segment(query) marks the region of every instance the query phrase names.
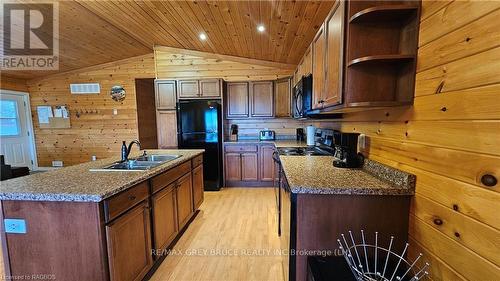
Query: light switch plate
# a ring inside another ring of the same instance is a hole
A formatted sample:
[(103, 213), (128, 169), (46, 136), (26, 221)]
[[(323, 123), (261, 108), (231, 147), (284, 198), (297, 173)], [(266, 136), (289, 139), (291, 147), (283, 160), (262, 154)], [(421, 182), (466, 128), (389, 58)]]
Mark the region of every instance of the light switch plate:
[(27, 233), (26, 222), (24, 219), (4, 219), (4, 228), (6, 233), (25, 234)]

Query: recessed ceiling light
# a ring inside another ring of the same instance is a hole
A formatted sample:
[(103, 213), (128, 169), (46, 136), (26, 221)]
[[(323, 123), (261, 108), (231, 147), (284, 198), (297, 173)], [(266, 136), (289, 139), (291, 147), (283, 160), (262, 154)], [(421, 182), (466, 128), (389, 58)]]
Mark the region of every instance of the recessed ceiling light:
[(264, 32), (265, 30), (265, 26), (261, 24), (257, 26), (257, 30), (260, 32)]
[(199, 36), (200, 39), (203, 40), (203, 41), (207, 39), (207, 37), (205, 33), (200, 33)]

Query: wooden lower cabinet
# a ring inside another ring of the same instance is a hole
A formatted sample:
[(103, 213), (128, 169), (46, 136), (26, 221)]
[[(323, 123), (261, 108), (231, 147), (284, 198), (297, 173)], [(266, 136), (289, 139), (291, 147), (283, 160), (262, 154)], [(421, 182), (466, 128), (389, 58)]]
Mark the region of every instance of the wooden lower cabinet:
[(166, 248), (173, 240), (177, 234), (179, 229), (178, 227), (177, 212), (176, 185), (173, 183), (157, 193), (153, 195), (152, 199), (153, 209), (153, 216), (154, 234), (155, 248), (156, 252), (160, 254), (161, 250)]
[(199, 207), (202, 203), (204, 199), (204, 188), (203, 169), (203, 165), (198, 165), (200, 166), (195, 167), (192, 172), (193, 184), (193, 204), (194, 210), (198, 209)]
[(241, 181), (241, 157), (240, 153), (226, 153), (225, 156), (225, 177), (226, 181)]
[(250, 152), (248, 153), (242, 153), (241, 156), (241, 180), (244, 181), (257, 181), (258, 179), (258, 154), (256, 153)]
[(142, 203), (127, 212), (113, 222), (106, 226), (109, 265), (111, 281), (129, 281), (140, 280), (144, 277), (151, 267), (153, 262), (152, 257), (152, 253), (150, 217), (149, 205), (147, 201), (143, 201)]
[(272, 186), (274, 179), (274, 162), (272, 158), (275, 146), (256, 143), (257, 144), (226, 144), (225, 149), (225, 161), (224, 165), (225, 173), (225, 186)]
[(274, 181), (275, 169), (275, 164), (273, 158), (273, 154), (275, 150), (274, 146), (270, 146), (269, 145), (265, 146), (261, 146), (260, 151), (260, 170), (260, 180), (262, 181), (266, 181), (270, 182)]
[(193, 213), (193, 208), (192, 185), (192, 177), (190, 172), (179, 179), (177, 185), (177, 210), (179, 226), (179, 229), (182, 229), (186, 224), (190, 218)]

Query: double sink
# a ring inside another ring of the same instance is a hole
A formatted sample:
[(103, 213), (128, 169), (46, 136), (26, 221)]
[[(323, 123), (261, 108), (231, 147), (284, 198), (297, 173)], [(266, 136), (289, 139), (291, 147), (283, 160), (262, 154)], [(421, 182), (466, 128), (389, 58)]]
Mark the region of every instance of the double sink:
[(181, 157), (182, 155), (151, 154), (153, 155), (143, 155), (136, 158), (129, 159), (125, 161), (116, 162), (107, 166), (100, 168), (90, 169), (90, 171), (142, 171), (150, 169)]

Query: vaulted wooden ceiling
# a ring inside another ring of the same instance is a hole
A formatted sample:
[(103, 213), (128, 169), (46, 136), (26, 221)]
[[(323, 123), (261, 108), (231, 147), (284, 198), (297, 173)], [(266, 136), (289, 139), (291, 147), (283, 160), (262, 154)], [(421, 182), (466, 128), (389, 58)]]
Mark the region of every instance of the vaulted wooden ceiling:
[[(153, 52), (154, 45), (159, 45), (284, 63), (297, 64), (314, 35), (334, 3), (333, 1), (174, 1), (96, 1), (77, 0), (76, 2), (60, 2), (60, 72), (89, 66)], [(6, 75), (27, 79), (52, 73), (47, 71), (31, 72), (8, 71)], [(265, 32), (259, 33), (256, 28), (258, 24), (263, 24), (266, 28)], [(206, 41), (201, 41), (198, 36), (203, 32), (209, 37)]]

